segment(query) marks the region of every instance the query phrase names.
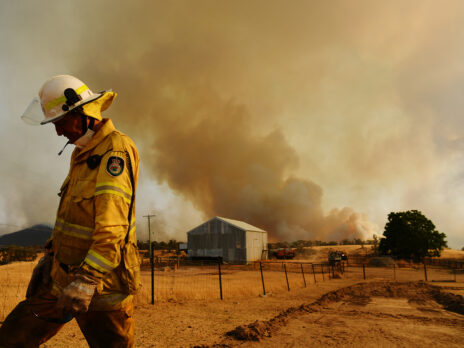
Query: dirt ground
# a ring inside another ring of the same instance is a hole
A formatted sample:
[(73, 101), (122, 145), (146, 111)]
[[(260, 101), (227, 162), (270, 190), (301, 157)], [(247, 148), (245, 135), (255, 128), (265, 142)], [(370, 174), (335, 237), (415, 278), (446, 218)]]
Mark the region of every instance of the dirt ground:
[[(210, 292), (211, 298), (192, 299), (178, 295), (172, 298), (165, 296), (153, 306), (147, 303), (148, 295), (144, 293), (138, 299), (134, 317), (136, 328), (136, 347), (304, 347), (308, 346), (377, 347), (422, 347), (432, 345), (436, 347), (464, 347), (464, 274), (458, 274), (457, 281), (453, 283), (451, 274), (429, 270), (429, 282), (425, 283), (423, 269), (397, 269), (396, 278), (399, 282), (394, 282), (392, 270), (384, 268), (370, 268), (366, 270), (368, 280), (362, 281), (362, 268), (349, 268), (341, 279), (323, 279), (319, 273), (317, 283), (308, 275), (308, 286), (304, 288), (298, 274), (288, 274), (292, 285), (291, 291), (287, 291), (286, 286), (270, 286), (271, 294), (262, 297), (258, 282), (258, 291), (242, 293), (237, 287), (245, 289), (251, 285), (252, 272), (232, 273), (230, 282), (225, 274), (226, 287), (225, 298), (222, 302), (218, 297), (216, 286)], [(34, 263), (24, 262), (0, 267), (0, 321), (23, 297)], [(72, 348), (89, 347), (74, 320), (42, 347)], [(188, 286), (196, 292), (205, 285), (211, 286), (210, 278), (204, 283), (198, 282), (199, 278)], [(284, 273), (265, 272), (265, 278), (269, 283), (271, 276), (280, 277)], [(361, 246), (352, 246), (352, 253), (362, 252)], [(322, 260), (327, 250), (321, 248), (318, 253)]]
[[(422, 347), (432, 344), (436, 347), (464, 347), (464, 301), (461, 295), (464, 291), (464, 283), (442, 284), (431, 284), (423, 282), (390, 282), (375, 280), (363, 282), (340, 279), (335, 280), (314, 284), (310, 287), (274, 295), (231, 301), (213, 300), (209, 301), (167, 302), (158, 304), (138, 306), (135, 315), (137, 347), (303, 347), (307, 346), (382, 347), (398, 346), (405, 347)], [(73, 321), (43, 347), (87, 347), (85, 340)]]

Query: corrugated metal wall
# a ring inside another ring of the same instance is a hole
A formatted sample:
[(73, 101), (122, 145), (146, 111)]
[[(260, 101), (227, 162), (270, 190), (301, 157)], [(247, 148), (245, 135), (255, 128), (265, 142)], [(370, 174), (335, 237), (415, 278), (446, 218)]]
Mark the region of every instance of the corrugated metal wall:
[(190, 257), (222, 257), (224, 261), (242, 263), (247, 262), (246, 243), (246, 232), (219, 219), (214, 219), (199, 226), (188, 233), (188, 252)]
[[(267, 250), (267, 233), (260, 232), (256, 231), (247, 231), (246, 238), (246, 246), (247, 260), (251, 261), (256, 260), (260, 260), (263, 255), (263, 250)], [(263, 256), (267, 259), (267, 254)]]

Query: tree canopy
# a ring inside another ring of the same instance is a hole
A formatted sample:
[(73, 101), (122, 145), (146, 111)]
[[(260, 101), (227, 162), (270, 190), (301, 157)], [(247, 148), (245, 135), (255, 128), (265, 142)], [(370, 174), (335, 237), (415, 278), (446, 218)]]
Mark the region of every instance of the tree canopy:
[(418, 260), (422, 259), (426, 256), (440, 256), (441, 250), (447, 246), (446, 235), (437, 231), (432, 221), (427, 218), (418, 210), (411, 210), (404, 212), (391, 212), (388, 216), (388, 221), (385, 226), (385, 229), (383, 234), (385, 238), (381, 239), (379, 246), (379, 253), (396, 256), (402, 258), (409, 258)]

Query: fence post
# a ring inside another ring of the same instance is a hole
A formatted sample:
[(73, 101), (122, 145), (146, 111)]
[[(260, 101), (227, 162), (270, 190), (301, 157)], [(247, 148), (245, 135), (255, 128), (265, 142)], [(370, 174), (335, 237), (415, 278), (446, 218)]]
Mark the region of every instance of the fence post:
[(314, 264), (310, 264), (312, 265), (312, 269), (314, 278), (315, 285), (317, 283), (316, 278)]
[(290, 290), (288, 278), (287, 272), (286, 265), (287, 264), (283, 263), (285, 274), (287, 284), (288, 290), (289, 292)]
[(394, 262), (393, 267), (394, 275), (394, 279), (396, 282), (396, 265)]
[(305, 277), (303, 268), (303, 264), (301, 262), (300, 267), (301, 265), (301, 270), (304, 283), (304, 287), (306, 288), (307, 287)]
[(425, 281), (428, 281), (427, 272), (426, 264), (425, 263), (425, 259), (424, 261), (424, 271)]
[(263, 291), (263, 295), (266, 295), (265, 285), (263, 275), (262, 264), (263, 263), (259, 262), (260, 266), (260, 270), (262, 283)]
[(221, 269), (221, 258), (218, 258), (218, 267), (219, 281), (220, 297), (221, 300), (223, 300), (222, 282)]
[(151, 274), (151, 304), (154, 305), (154, 255), (153, 250), (150, 246), (150, 256)]
[(365, 266), (364, 262), (362, 266), (363, 268), (363, 279), (366, 280)]
[(323, 264), (321, 264), (321, 270), (323, 281), (325, 281), (324, 271), (323, 268)]

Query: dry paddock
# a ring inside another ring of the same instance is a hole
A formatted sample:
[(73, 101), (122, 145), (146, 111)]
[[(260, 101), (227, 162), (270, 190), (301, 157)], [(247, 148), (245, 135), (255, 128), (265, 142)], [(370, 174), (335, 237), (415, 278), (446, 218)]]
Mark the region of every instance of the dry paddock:
[[(337, 273), (333, 274), (332, 268), (326, 264), (292, 261), (290, 262), (266, 262), (240, 266), (236, 265), (221, 265), (220, 271), (217, 263), (206, 263), (195, 265), (178, 266), (174, 264), (169, 267), (155, 267), (154, 282), (155, 286), (154, 295), (155, 302), (166, 301), (201, 299), (207, 300), (221, 297), (221, 287), (223, 299), (237, 299), (247, 297), (253, 297), (272, 293), (272, 294), (304, 288), (308, 288), (315, 284), (331, 280), (334, 276), (352, 280), (363, 280), (382, 279), (396, 281), (403, 281), (426, 280), (432, 282), (464, 282), (464, 271), (439, 267), (425, 266), (421, 264), (413, 264), (405, 266), (373, 267), (359, 265), (353, 266), (345, 266), (343, 274)], [(138, 304), (151, 303), (151, 272), (147, 266), (142, 273), (143, 287), (136, 299)]]
[[(435, 346), (462, 346), (464, 323), (462, 313), (450, 311), (432, 298), (421, 296), (414, 303), (414, 291), (410, 291), (408, 297), (395, 296), (385, 299), (380, 291), (367, 295), (360, 290), (358, 299), (342, 299), (311, 307), (326, 294), (362, 284), (402, 284), (406, 282), (413, 288), (424, 281), (426, 270), (428, 281), (426, 285), (439, 286), (457, 297), (464, 295), (464, 274), (440, 268), (418, 265), (407, 267), (348, 267), (342, 276), (335, 274), (334, 279), (327, 268), (309, 265), (292, 262), (284, 266), (280, 263), (264, 264), (262, 279), (259, 264), (247, 266), (221, 266), (221, 276), (223, 300), (220, 300), (219, 268), (217, 264), (207, 264), (200, 266), (163, 267), (155, 270), (155, 305), (151, 305), (151, 274), (149, 268), (142, 271), (143, 288), (136, 298), (136, 347), (143, 347), (242, 346), (300, 346), (304, 341), (318, 346), (396, 346), (419, 346), (433, 342)], [(0, 322), (23, 297), (34, 263), (25, 262), (0, 266)], [(74, 320), (43, 347), (88, 347)], [(251, 325), (250, 330), (259, 334), (244, 339), (239, 333)], [(375, 330), (369, 333), (369, 325), (375, 322)], [(412, 327), (422, 334), (417, 337), (411, 331)], [(359, 338), (360, 332), (364, 332), (365, 341)]]

